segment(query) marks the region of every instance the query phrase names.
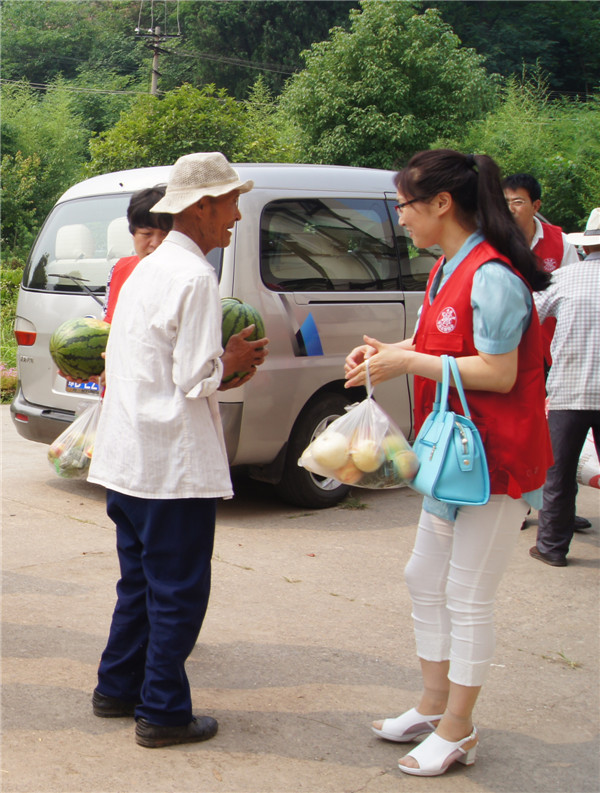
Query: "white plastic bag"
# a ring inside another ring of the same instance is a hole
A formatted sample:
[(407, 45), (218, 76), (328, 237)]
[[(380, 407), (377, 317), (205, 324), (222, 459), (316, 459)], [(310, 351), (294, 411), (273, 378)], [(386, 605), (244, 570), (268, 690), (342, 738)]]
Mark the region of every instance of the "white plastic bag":
[(80, 414), (55, 440), (49, 448), (48, 459), (55, 472), (62, 478), (86, 478), (91, 460), (101, 406), (101, 399), (87, 406)]
[(600, 463), (594, 442), (592, 429), (590, 430), (584, 443), (578, 464), (577, 471), (577, 481), (581, 484), (600, 489)]
[(298, 465), (318, 475), (334, 479), (346, 484), (373, 489), (397, 488), (411, 481), (418, 471), (419, 463), (403, 433), (373, 398), (367, 370), (367, 399), (347, 407), (347, 413), (334, 421), (318, 436), (311, 442), (298, 461)]

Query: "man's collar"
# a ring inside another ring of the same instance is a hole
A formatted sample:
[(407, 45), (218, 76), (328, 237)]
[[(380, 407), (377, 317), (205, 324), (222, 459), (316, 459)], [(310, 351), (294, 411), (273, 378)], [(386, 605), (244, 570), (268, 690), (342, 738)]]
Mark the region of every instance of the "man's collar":
[(533, 249), (538, 242), (544, 238), (543, 225), (535, 215), (533, 219), (535, 228), (534, 235), (529, 248)]

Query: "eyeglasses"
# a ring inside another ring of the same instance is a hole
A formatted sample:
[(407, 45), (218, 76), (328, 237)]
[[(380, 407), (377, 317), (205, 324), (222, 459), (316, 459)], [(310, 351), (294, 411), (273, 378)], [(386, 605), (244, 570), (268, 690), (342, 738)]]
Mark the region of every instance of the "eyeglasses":
[(520, 198), (516, 198), (514, 199), (506, 199), (506, 202), (509, 207), (513, 206), (516, 207), (520, 207), (524, 206), (526, 203), (525, 199)]
[(425, 200), (421, 198), (415, 198), (408, 201), (401, 203), (395, 205), (394, 207), (397, 213), (401, 214), (404, 208), (419, 201)]

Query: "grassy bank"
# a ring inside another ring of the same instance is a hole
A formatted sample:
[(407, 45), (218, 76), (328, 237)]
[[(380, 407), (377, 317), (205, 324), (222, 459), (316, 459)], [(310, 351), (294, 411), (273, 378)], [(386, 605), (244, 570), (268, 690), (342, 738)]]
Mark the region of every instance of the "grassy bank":
[(17, 381), (16, 364), (17, 345), (14, 336), (13, 330), (19, 286), (21, 281), (24, 263), (20, 257), (8, 256), (3, 260), (0, 274), (1, 294), (0, 323), (0, 403), (6, 403), (11, 401), (15, 391)]

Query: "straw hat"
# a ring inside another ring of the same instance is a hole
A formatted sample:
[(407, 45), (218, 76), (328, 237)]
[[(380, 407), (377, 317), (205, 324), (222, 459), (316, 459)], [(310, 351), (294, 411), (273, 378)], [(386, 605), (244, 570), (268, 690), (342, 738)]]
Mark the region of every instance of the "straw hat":
[(221, 152), (206, 152), (186, 155), (179, 158), (174, 165), (167, 184), (165, 196), (152, 207), (151, 212), (178, 214), (205, 196), (219, 197), (235, 190), (245, 193), (252, 189), (254, 182), (250, 180), (243, 182)]
[(577, 232), (566, 235), (568, 241), (573, 244), (579, 246), (591, 246), (600, 245), (600, 206), (591, 211), (586, 227), (585, 232)]

